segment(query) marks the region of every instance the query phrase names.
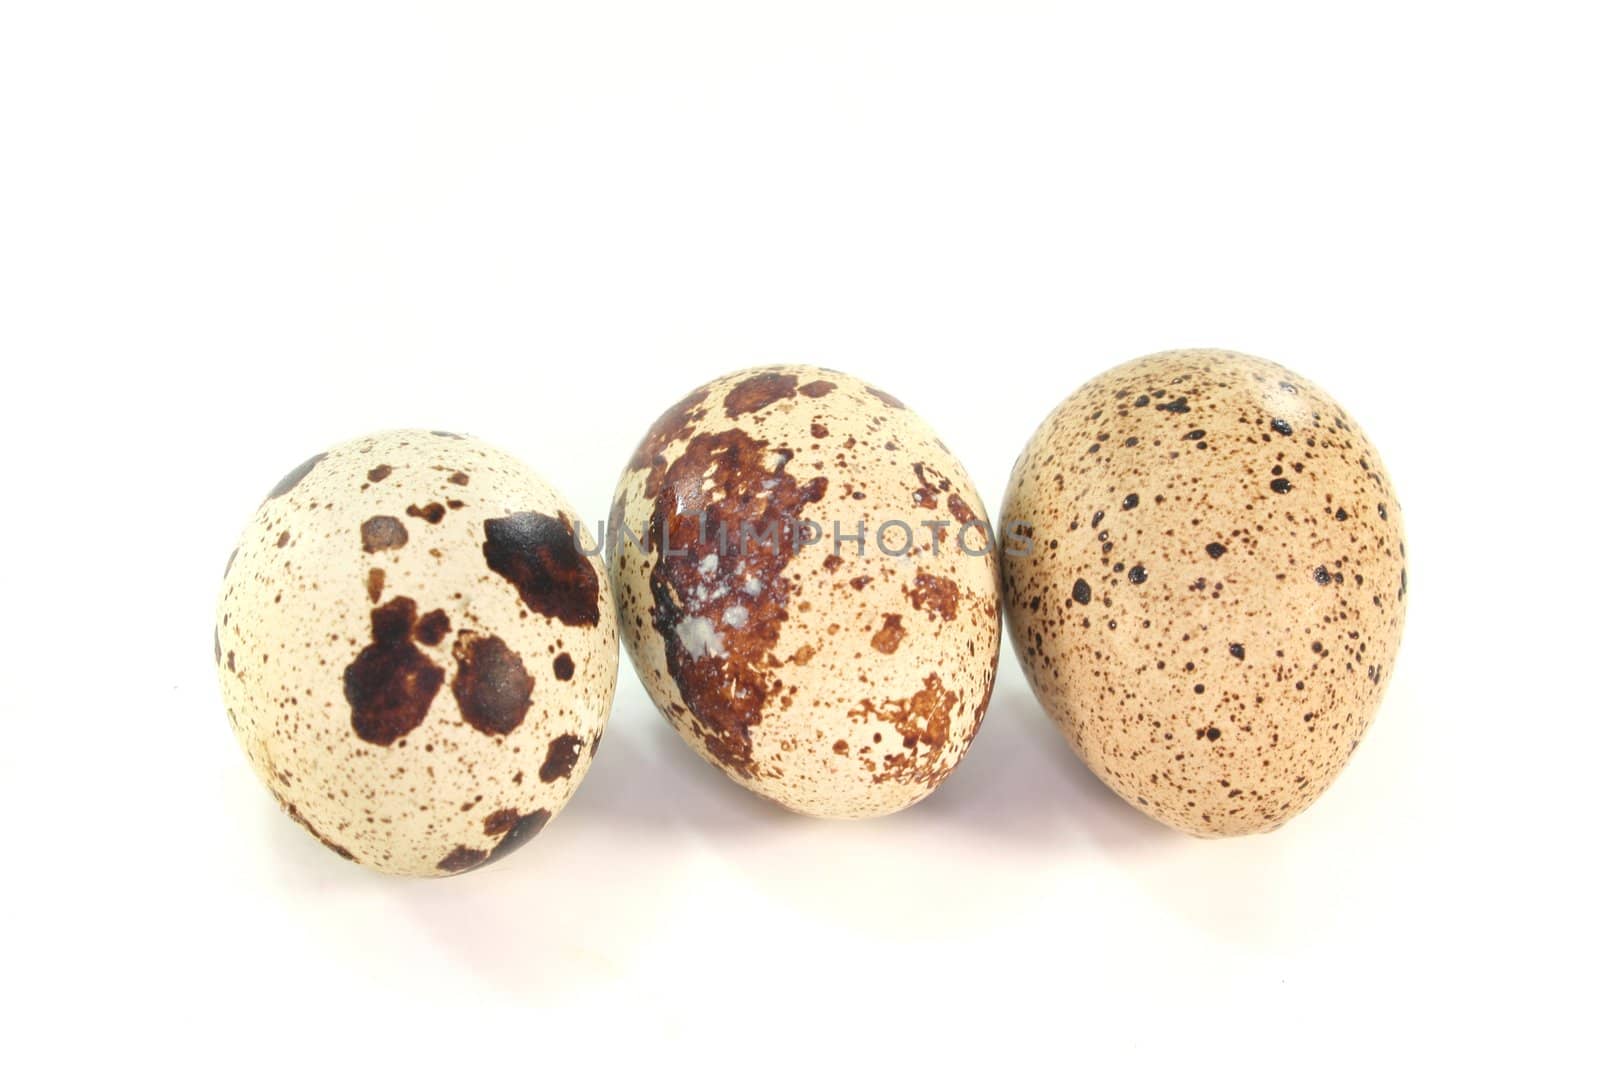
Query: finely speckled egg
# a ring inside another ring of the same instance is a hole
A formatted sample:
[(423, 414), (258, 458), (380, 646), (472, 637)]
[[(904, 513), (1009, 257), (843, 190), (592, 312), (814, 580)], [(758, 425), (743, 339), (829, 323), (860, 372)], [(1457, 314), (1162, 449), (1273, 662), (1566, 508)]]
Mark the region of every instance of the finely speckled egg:
[(228, 717), (253, 767), (290, 816), (334, 853), (391, 874), (444, 875), (471, 870), (504, 857), (530, 840), (566, 804), (590, 765), (609, 712), (619, 662), (612, 602), (594, 546), (574, 537), (574, 510), (519, 460), (470, 438), (429, 431), (396, 431), (361, 437), (313, 457), (286, 475), (257, 510), (229, 561), (217, 614), (215, 652)]
[(1169, 825), (1202, 837), (1270, 831), (1310, 805), (1348, 762), (1378, 708), (1399, 644), (1407, 595), (1401, 509), (1377, 451), (1347, 413), (1315, 385), (1274, 363), (1219, 350), (1188, 350), (1157, 354), (1113, 368), (1076, 391), (1043, 422), (1015, 464), (1003, 508), (1003, 531), (1020, 530), (1030, 543), (1003, 558), (1006, 614), (1015, 650), (1036, 695), (1089, 768), (1133, 806)]
[(979, 728), (992, 687), (999, 644), (998, 556), (981, 502), (961, 465), (923, 421), (893, 397), (845, 374), (803, 366), (774, 366), (732, 373), (688, 394), (665, 412), (641, 441), (617, 486), (606, 540), (623, 639), (643, 685), (668, 720), (693, 749), (742, 785), (795, 811), (821, 816), (864, 817), (897, 811), (929, 795), (957, 765)]

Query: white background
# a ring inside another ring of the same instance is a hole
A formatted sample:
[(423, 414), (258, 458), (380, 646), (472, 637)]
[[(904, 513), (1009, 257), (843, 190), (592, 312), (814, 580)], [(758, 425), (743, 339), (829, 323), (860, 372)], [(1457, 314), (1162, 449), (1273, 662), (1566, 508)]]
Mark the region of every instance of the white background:
[[(1597, 417), (1597, 32), (1584, 5), (827, 3), (798, 4), (8, 4), (0, 16), (0, 367), (8, 458), (2, 499), (0, 1020), (12, 1063), (82, 1051), (230, 1060), (511, 1063), (944, 1059), (1249, 1063), (1452, 1052), (1592, 1053), (1596, 719), (1593, 424)], [(390, 880), (339, 861), (282, 816), (248, 770), (220, 708), (209, 637), (222, 562), (265, 489), (305, 456), (362, 431), (412, 425), (469, 431), (524, 456), (594, 521), (635, 442), (662, 407), (715, 373), (782, 358), (837, 366), (898, 394), (937, 428), (996, 511), (1013, 458), (1046, 412), (1087, 377), (1133, 355), (1192, 344), (1231, 347), (1285, 362), (1328, 388), (1380, 445), (1404, 503), (1410, 553), (1408, 630), (1384, 709), (1348, 771), (1315, 808), (1272, 836), (1201, 843), (1149, 823), (1086, 774), (1027, 693), (1008, 648), (988, 720), (964, 765), (931, 800), (868, 824), (806, 821), (750, 797), (689, 753), (649, 704), (626, 662), (602, 756), (564, 815), (511, 862), (444, 882)]]

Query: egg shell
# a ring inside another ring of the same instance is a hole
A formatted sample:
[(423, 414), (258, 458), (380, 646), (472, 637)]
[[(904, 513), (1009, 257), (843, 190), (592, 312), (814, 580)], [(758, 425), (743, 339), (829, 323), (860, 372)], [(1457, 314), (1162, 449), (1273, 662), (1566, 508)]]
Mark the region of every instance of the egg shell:
[[(618, 484), (609, 522), (608, 559), (624, 643), (651, 699), (690, 746), (740, 784), (797, 812), (830, 817), (873, 817), (899, 810), (929, 795), (954, 769), (979, 729), (994, 680), (1000, 633), (998, 563), (981, 503), (965, 471), (924, 422), (893, 397), (845, 374), (806, 366), (772, 366), (732, 373), (692, 392), (666, 411), (640, 443)], [(761, 540), (776, 521), (778, 537)]]
[(566, 804), (591, 763), (609, 712), (619, 662), (612, 599), (599, 559), (585, 556), (573, 536), (574, 510), (519, 460), (470, 438), (430, 431), (394, 431), (358, 438), (313, 457), (290, 472), (259, 507), (228, 563), (218, 610), (214, 649), (228, 718), (252, 765), (290, 816), (335, 853), (381, 871), (417, 875), (452, 875), (499, 860), (527, 842)]
[(1223, 350), (1163, 352), (1116, 367), (1084, 385), (1045, 419), (1015, 464), (1003, 506), (1002, 531), (1020, 524), (1032, 548), (1003, 558), (1007, 621), (1016, 653), (1034, 692), (1087, 766), (1126, 800), (1170, 826), (1204, 837), (1272, 830), (1310, 805), (1348, 762), (1379, 706), (1400, 642), (1407, 593), (1401, 509), (1377, 451), (1347, 413), (1313, 383), (1276, 364)]

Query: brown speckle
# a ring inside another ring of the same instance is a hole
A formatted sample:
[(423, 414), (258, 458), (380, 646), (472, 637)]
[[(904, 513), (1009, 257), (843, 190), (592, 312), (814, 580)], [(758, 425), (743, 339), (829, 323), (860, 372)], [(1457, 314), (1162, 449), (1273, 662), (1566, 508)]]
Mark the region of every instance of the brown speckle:
[(860, 721), (881, 721), (892, 725), (901, 738), (900, 750), (883, 757), (881, 769), (874, 776), (874, 781), (923, 782), (936, 786), (953, 768), (955, 764), (943, 760), (953, 710), (957, 701), (956, 694), (945, 689), (936, 673), (931, 673), (923, 679), (923, 688), (908, 699), (885, 700), (876, 706), (872, 700), (864, 700), (849, 713), (851, 718)]
[(905, 634), (902, 624), (902, 616), (897, 614), (886, 614), (884, 618), (883, 626), (873, 636), (871, 640), (872, 647), (881, 653), (891, 654), (896, 651)]
[(926, 610), (931, 618), (936, 615), (946, 621), (954, 620), (959, 599), (959, 589), (951, 578), (933, 575), (919, 569), (908, 595), (914, 607), (919, 611)]
[(919, 488), (913, 491), (913, 502), (916, 506), (928, 509), (936, 509), (939, 502), (940, 494), (949, 490), (950, 482), (936, 470), (923, 462), (914, 462), (911, 467), (920, 484)]

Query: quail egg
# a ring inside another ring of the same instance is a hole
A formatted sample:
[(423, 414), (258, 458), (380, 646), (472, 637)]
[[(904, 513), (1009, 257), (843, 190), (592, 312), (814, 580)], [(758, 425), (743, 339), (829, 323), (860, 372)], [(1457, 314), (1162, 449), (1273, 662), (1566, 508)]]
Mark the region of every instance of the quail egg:
[(606, 541), (622, 636), (642, 683), (666, 718), (693, 749), (740, 784), (797, 812), (830, 817), (867, 817), (897, 811), (929, 795), (956, 767), (980, 726), (993, 684), (1000, 632), (997, 552), (982, 504), (962, 466), (922, 420), (892, 396), (845, 374), (804, 366), (772, 366), (732, 373), (689, 393), (661, 415), (640, 443), (617, 486)]
[(1003, 527), (1021, 531), (1029, 544), (1003, 557), (1006, 614), (1015, 650), (1036, 695), (1089, 769), (1140, 811), (1196, 836), (1225, 836), (1272, 830), (1312, 804), (1345, 766), (1374, 718), (1395, 660), (1407, 602), (1406, 559), (1400, 504), (1378, 452), (1347, 412), (1313, 383), (1274, 363), (1216, 349), (1160, 353), (1116, 367), (1086, 384), (1047, 416), (1014, 465), (1003, 508)]
[(571, 506), (520, 461), (470, 438), (429, 431), (396, 431), (362, 437), (322, 452), (289, 471), (255, 512), (229, 561), (217, 613), (214, 648), (228, 718), (255, 771), (291, 818), (338, 855), (386, 873), (453, 875), (499, 860), (526, 843), (567, 803), (590, 765), (609, 712), (619, 658), (607, 578), (579, 535)]

